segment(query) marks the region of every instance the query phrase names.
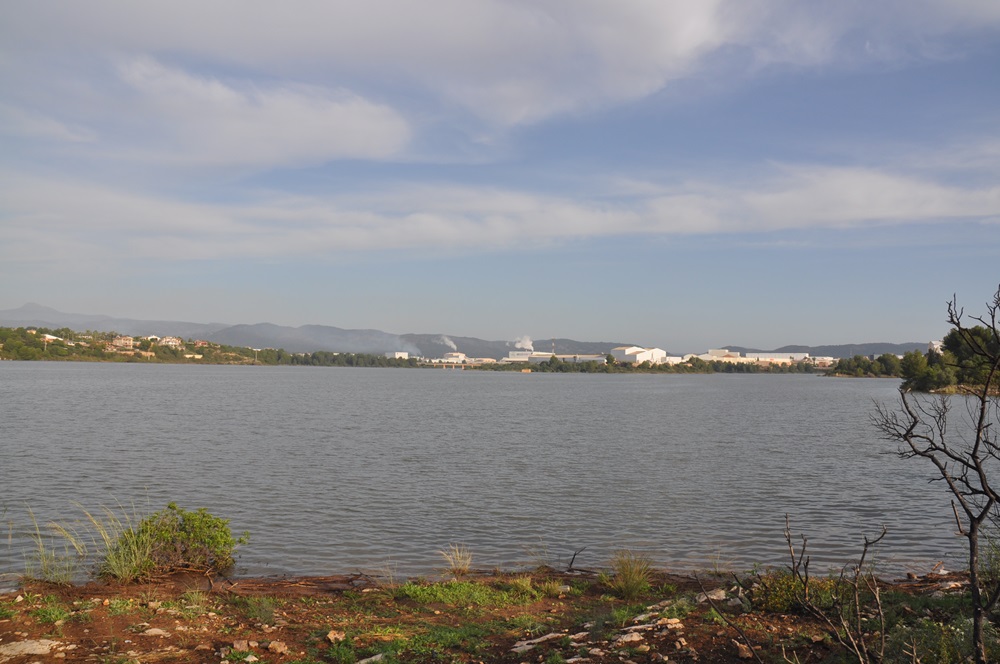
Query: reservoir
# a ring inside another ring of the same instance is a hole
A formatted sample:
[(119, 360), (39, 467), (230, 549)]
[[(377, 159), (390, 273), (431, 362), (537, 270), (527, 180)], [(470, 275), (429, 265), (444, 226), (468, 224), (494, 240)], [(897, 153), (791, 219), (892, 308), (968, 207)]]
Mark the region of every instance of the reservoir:
[(48, 521), (82, 524), (83, 512), (109, 508), (142, 516), (173, 502), (230, 519), (233, 532), (251, 531), (250, 543), (239, 549), (238, 575), (370, 573), (402, 576), (432, 574), (444, 565), (438, 552), (453, 542), (469, 546), (477, 568), (565, 565), (577, 550), (576, 566), (599, 569), (618, 547), (641, 552), (671, 571), (713, 568), (739, 570), (788, 562), (783, 523), (788, 513), (794, 533), (808, 535), (814, 574), (844, 565), (858, 555), (865, 535), (875, 537), (883, 524), (889, 531), (877, 554), (883, 573), (927, 572), (939, 560), (950, 569), (964, 567), (947, 492), (927, 462), (899, 459), (868, 421), (875, 401), (894, 402), (898, 379), (834, 379), (811, 375), (587, 375), (400, 369), (0, 362), (0, 587), (24, 571), (25, 554), (33, 547), (31, 513), (45, 533)]

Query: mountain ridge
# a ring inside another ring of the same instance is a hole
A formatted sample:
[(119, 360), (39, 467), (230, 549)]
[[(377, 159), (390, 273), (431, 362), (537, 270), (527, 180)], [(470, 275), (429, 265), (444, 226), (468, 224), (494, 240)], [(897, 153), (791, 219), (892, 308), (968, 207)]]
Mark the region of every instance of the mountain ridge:
[[(618, 342), (588, 342), (563, 338), (535, 340), (529, 344), (519, 341), (499, 341), (444, 334), (395, 334), (373, 329), (348, 329), (324, 325), (283, 326), (271, 323), (239, 324), (136, 319), (90, 314), (67, 313), (33, 302), (14, 309), (0, 310), (0, 325), (11, 327), (28, 327), (69, 328), (78, 331), (88, 330), (113, 331), (131, 336), (166, 335), (201, 339), (227, 345), (261, 348), (282, 348), (289, 352), (312, 352), (321, 351), (377, 354), (398, 351), (425, 357), (441, 357), (445, 352), (458, 351), (472, 357), (504, 358), (511, 350), (525, 349), (529, 345), (535, 350), (560, 354), (606, 354), (614, 347), (634, 344)], [(928, 344), (916, 342), (899, 343), (874, 342), (870, 343), (810, 346), (788, 345), (775, 349), (756, 349), (733, 345), (725, 347), (737, 352), (806, 352), (813, 356), (848, 357), (859, 355), (901, 354), (913, 350), (924, 350)]]

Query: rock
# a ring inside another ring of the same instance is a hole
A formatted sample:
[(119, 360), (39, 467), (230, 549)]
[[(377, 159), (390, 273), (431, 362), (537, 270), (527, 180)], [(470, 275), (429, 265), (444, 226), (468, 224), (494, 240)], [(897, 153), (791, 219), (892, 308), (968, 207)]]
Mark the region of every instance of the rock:
[(360, 661), (356, 664), (374, 664), (375, 662), (379, 662), (384, 659), (384, 655), (381, 653)]
[(738, 657), (741, 659), (750, 659), (754, 657), (753, 653), (748, 646), (741, 642), (733, 640), (733, 644), (737, 647), (738, 653)]
[(193, 649), (196, 651), (208, 651), (212, 649), (210, 645), (204, 644), (200, 644)]
[(625, 645), (632, 643), (636, 643), (644, 640), (644, 638), (640, 633), (632, 632), (620, 636), (615, 640), (614, 645), (618, 646)]
[(250, 648), (248, 640), (236, 640), (233, 642), (232, 649), (233, 651), (242, 652), (248, 651)]
[(156, 610), (160, 608), (162, 604), (162, 602), (158, 601), (149, 601), (146, 605), (149, 609), (154, 610)]
[(53, 648), (59, 645), (59, 642), (45, 639), (33, 640), (23, 641), (7, 644), (0, 644), (0, 662), (4, 662), (19, 656), (28, 655), (46, 655), (50, 653)]
[(588, 655), (589, 654), (596, 657), (600, 657), (604, 656), (605, 652), (602, 650), (598, 648), (593, 648), (588, 651)]
[(347, 635), (343, 631), (331, 630), (326, 637), (330, 643), (335, 644), (345, 640)]
[(699, 603), (703, 603), (710, 599), (714, 601), (720, 601), (726, 599), (726, 593), (725, 589), (719, 588), (705, 593), (699, 593), (696, 597), (696, 601)]
[(274, 653), (279, 654), (284, 654), (288, 652), (288, 646), (284, 642), (280, 641), (271, 641), (268, 645), (267, 650)]
[(565, 637), (565, 634), (559, 633), (551, 633), (544, 636), (529, 640), (520, 641), (514, 644), (514, 648), (517, 648), (525, 646), (532, 646), (557, 638)]
[(158, 628), (149, 628), (141, 633), (146, 636), (165, 637), (169, 636), (169, 633), (162, 629)]
[(248, 656), (243, 660), (244, 662), (253, 663), (257, 662), (260, 660), (254, 655), (252, 654)]

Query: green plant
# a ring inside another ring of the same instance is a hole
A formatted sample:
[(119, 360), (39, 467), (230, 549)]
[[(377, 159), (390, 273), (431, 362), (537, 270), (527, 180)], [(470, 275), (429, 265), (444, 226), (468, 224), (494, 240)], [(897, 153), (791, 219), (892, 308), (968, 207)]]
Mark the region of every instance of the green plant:
[(136, 608), (134, 603), (131, 599), (115, 598), (109, 599), (108, 610), (109, 614), (114, 615), (122, 615), (130, 612)]
[(69, 619), (71, 615), (70, 611), (60, 604), (58, 599), (53, 596), (49, 596), (44, 599), (44, 605), (31, 611), (31, 615), (40, 623), (45, 624), (54, 624)]
[(613, 608), (610, 613), (610, 621), (622, 627), (628, 624), (635, 616), (639, 615), (645, 611), (645, 606), (640, 604), (632, 604)]
[(229, 527), (229, 521), (212, 515), (204, 507), (191, 512), (180, 508), (174, 503), (169, 503), (167, 508), (144, 518), (135, 531), (140, 538), (148, 537), (153, 545), (152, 557), (158, 569), (164, 571), (179, 569), (194, 569), (200, 571), (223, 571), (233, 567), (235, 547), (248, 541), (248, 533), (238, 539), (234, 538)]
[(273, 598), (264, 596), (259, 597), (253, 596), (248, 597), (236, 596), (231, 599), (231, 605), (242, 613), (247, 620), (263, 624), (273, 624), (276, 609), (279, 607), (278, 601)]
[(422, 604), (440, 603), (455, 606), (507, 606), (525, 602), (524, 597), (504, 590), (499, 590), (484, 584), (457, 581), (426, 585), (409, 582), (400, 586), (393, 591), (393, 596), (399, 599), (409, 599)]
[(460, 578), (468, 573), (471, 567), (472, 559), (472, 553), (465, 544), (453, 544), (449, 545), (448, 549), (439, 551), (439, 554), (445, 559), (447, 566), (447, 570), (457, 578)]
[(5, 620), (13, 617), (16, 613), (10, 606), (8, 603), (2, 602), (0, 605), (0, 620)]
[(606, 579), (606, 584), (616, 596), (626, 600), (633, 600), (650, 590), (651, 562), (648, 557), (625, 550), (618, 550), (613, 555), (611, 562), (611, 574)]
[[(973, 655), (972, 635), (972, 620), (967, 618), (960, 618), (947, 622), (940, 622), (924, 618), (913, 624), (897, 626), (889, 635), (886, 656), (883, 661), (887, 664), (908, 664), (913, 661), (930, 662), (941, 664), (958, 664), (970, 661)], [(988, 661), (1000, 661), (1000, 641), (996, 628), (987, 625), (985, 633), (985, 644)]]
[[(70, 585), (78, 569), (79, 548), (74, 555), (69, 546), (65, 546), (61, 552), (57, 552), (52, 546), (47, 537), (43, 535), (32, 510), (28, 512), (34, 527), (34, 533), (31, 537), (35, 544), (35, 549), (26, 558), (24, 575), (26, 579), (41, 581), (58, 585)], [(62, 533), (57, 525), (52, 524), (57, 533)]]

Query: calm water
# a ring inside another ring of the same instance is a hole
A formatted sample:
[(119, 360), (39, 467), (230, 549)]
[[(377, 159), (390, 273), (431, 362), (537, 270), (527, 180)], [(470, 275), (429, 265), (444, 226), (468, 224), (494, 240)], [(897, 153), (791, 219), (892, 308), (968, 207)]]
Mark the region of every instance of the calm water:
[(402, 575), (428, 573), (442, 566), (438, 551), (452, 543), (467, 543), (478, 567), (561, 564), (583, 546), (577, 566), (599, 567), (616, 547), (647, 551), (661, 565), (678, 571), (720, 564), (736, 568), (785, 562), (784, 514), (791, 514), (794, 531), (808, 534), (815, 565), (842, 564), (859, 551), (863, 534), (875, 534), (883, 523), (890, 529), (879, 556), (892, 571), (923, 570), (940, 559), (962, 566), (944, 486), (928, 484), (930, 466), (896, 458), (867, 421), (874, 400), (894, 400), (897, 380), (830, 379), (804, 375), (566, 375), (417, 370), (0, 362), (0, 507), (5, 533), (0, 548), (0, 574), (23, 572), (32, 509), (39, 522), (79, 519), (78, 503), (92, 511), (119, 503), (148, 513), (172, 501), (230, 518), (234, 531), (251, 530), (252, 543), (242, 548), (239, 571), (246, 574), (324, 574), (391, 569)]

